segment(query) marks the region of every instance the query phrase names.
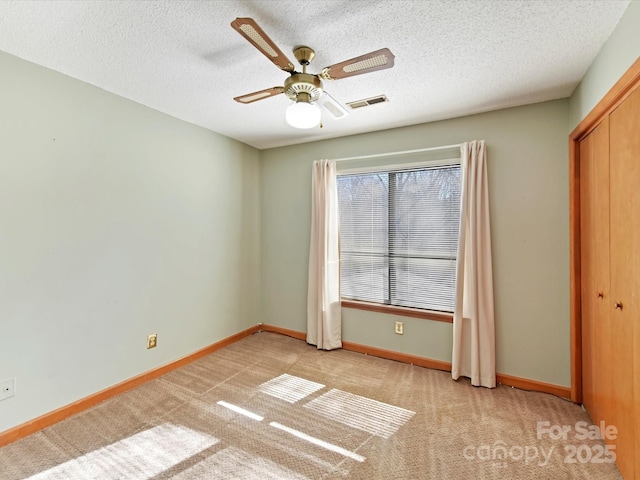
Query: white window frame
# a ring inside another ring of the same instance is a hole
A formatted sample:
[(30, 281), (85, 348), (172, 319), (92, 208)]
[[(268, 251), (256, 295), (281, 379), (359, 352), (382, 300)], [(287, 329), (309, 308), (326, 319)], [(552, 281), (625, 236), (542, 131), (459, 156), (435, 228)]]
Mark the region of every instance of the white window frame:
[[(429, 310), (425, 309), (369, 302), (342, 298), (341, 301), (342, 307), (347, 308), (393, 314), (417, 318), (453, 323), (453, 313)], [(337, 177), (349, 175), (366, 174), (382, 172), (388, 173), (434, 167), (461, 166), (461, 157), (449, 157), (449, 158), (406, 163), (397, 163), (375, 166), (366, 166), (350, 168), (341, 168), (338, 166), (337, 173)], [(372, 159), (377, 156), (371, 156)]]

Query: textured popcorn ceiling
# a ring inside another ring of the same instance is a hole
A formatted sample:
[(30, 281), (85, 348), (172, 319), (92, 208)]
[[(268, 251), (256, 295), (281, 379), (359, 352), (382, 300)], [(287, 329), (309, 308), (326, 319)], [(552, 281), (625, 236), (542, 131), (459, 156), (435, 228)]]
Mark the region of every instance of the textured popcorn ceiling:
[[(569, 96), (624, 13), (630, 0), (433, 0), (367, 1), (344, 0), (140, 1), (134, 0), (14, 1), (0, 0), (0, 50), (84, 81), (176, 117), (260, 148), (279, 146), (409, 125)], [(282, 84), (287, 76), (229, 26), (236, 17), (252, 17), (295, 64), (292, 47), (306, 44), (317, 51), (309, 71), (316, 74), (321, 68), (387, 46), (395, 55), (395, 68), (325, 83), (325, 89), (340, 103), (386, 94), (390, 102), (355, 110), (339, 121), (323, 110), (323, 127), (308, 131), (295, 130), (284, 123), (284, 112), (289, 101), (283, 94), (244, 106), (233, 101), (233, 97)]]

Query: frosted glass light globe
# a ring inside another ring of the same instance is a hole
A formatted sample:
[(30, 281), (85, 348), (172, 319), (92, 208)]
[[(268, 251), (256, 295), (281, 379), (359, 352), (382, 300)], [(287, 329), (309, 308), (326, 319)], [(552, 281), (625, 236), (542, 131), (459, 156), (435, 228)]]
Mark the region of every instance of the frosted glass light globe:
[(321, 109), (316, 105), (303, 101), (299, 101), (287, 107), (285, 114), (286, 122), (293, 127), (301, 129), (308, 129), (319, 125), (321, 118)]

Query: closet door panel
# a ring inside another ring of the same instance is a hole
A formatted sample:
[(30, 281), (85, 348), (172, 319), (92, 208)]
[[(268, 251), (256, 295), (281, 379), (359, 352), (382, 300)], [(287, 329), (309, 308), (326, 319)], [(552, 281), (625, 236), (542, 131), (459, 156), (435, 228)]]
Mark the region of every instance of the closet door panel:
[(637, 448), (634, 438), (634, 430), (639, 429), (640, 412), (634, 415), (640, 393), (638, 383), (640, 373), (638, 361), (638, 346), (634, 353), (634, 343), (639, 346), (638, 320), (640, 316), (640, 89), (636, 89), (610, 116), (610, 163), (611, 185), (610, 205), (611, 265), (611, 321), (616, 333), (617, 345), (615, 360), (611, 369), (611, 382), (613, 386), (617, 412), (615, 423), (619, 431), (617, 449), (618, 465), (624, 478), (634, 478)]
[(609, 330), (609, 186), (609, 128), (607, 118), (580, 143), (581, 221), (581, 265), (582, 287), (581, 292), (583, 372), (583, 402), (593, 421), (597, 423), (607, 418), (606, 400), (612, 396), (608, 389), (606, 360), (610, 355), (611, 344), (606, 334)]

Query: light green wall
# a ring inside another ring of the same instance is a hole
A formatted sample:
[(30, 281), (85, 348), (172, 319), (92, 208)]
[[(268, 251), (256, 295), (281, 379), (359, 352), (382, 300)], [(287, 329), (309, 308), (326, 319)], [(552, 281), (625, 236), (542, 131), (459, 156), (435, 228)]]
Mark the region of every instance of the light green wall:
[[(0, 312), (0, 379), (17, 377), (16, 396), (0, 402), (0, 432), (195, 351), (259, 322), (260, 242), (259, 219), (260, 152), (238, 142), (178, 120), (89, 85), (0, 52)], [(146, 351), (146, 336), (157, 332), (158, 348)]]
[[(565, 386), (570, 386), (569, 326), (568, 213), (568, 149), (567, 145), (568, 103), (566, 99), (444, 121), (306, 144), (262, 151), (262, 301), (264, 322), (299, 331), (306, 331), (307, 274), (310, 224), (310, 191), (311, 164), (314, 159), (346, 157), (452, 144), (475, 139), (486, 139), (488, 149), (497, 339), (497, 368), (498, 372)], [(403, 317), (406, 333), (401, 337), (393, 333), (394, 316), (347, 309), (343, 309), (343, 338), (348, 341), (445, 361), (451, 358), (451, 324)]]
[(592, 64), (578, 86), (574, 91), (570, 99), (570, 130), (574, 129), (578, 124), (593, 108), (598, 102), (637, 59), (640, 55), (640, 0), (632, 0), (620, 21)]

